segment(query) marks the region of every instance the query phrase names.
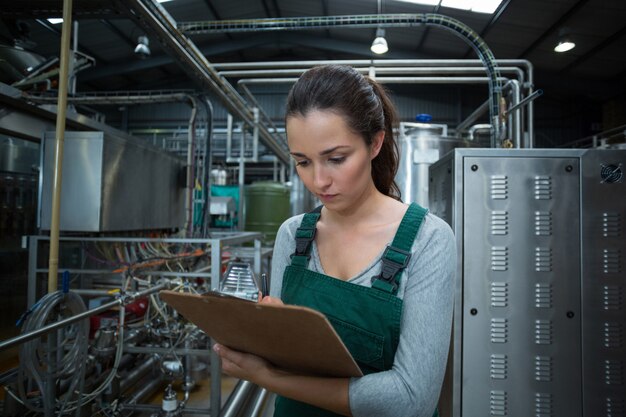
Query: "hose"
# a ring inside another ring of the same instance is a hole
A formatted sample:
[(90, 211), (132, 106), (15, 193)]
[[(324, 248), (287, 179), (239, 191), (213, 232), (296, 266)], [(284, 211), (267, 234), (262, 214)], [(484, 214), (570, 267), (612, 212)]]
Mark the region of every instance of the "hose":
[[(64, 340), (57, 340), (54, 348), (46, 351), (46, 344), (39, 338), (24, 343), (20, 350), (20, 364), (18, 372), (18, 390), (19, 396), (24, 405), (31, 410), (40, 413), (59, 410), (53, 414), (58, 416), (72, 412), (93, 400), (105, 390), (116, 375), (123, 354), (125, 309), (122, 305), (119, 311), (119, 328), (116, 354), (113, 366), (106, 378), (99, 387), (87, 394), (83, 394), (85, 369), (88, 362), (88, 339), (89, 325), (86, 319), (62, 329)], [(22, 333), (27, 333), (42, 327), (52, 320), (57, 320), (53, 313), (61, 311), (61, 306), (73, 316), (87, 310), (79, 294), (71, 292), (65, 293), (59, 291), (45, 295), (32, 309), (30, 313), (23, 321)], [(57, 399), (48, 390), (48, 382), (70, 376), (72, 381), (65, 395)], [(37, 400), (29, 399), (25, 387), (30, 387), (34, 384), (41, 394), (41, 407)], [(49, 372), (50, 355), (55, 355), (57, 365)], [(47, 343), (52, 343), (49, 338)], [(72, 398), (76, 393), (76, 399)]]
[[(41, 337), (24, 343), (20, 350), (20, 364), (18, 372), (18, 393), (25, 406), (33, 411), (41, 412), (54, 409), (55, 399), (51, 397), (48, 383), (64, 376), (82, 374), (87, 361), (88, 337), (89, 326), (87, 320), (82, 320), (56, 333), (64, 339), (56, 341), (55, 346), (46, 347)], [(50, 321), (57, 319), (56, 314), (66, 311), (73, 315), (85, 312), (86, 308), (80, 296), (72, 292), (66, 293), (58, 291), (46, 295), (35, 305), (23, 322), (22, 333), (27, 333), (40, 328)], [(31, 387), (34, 383), (41, 394), (41, 406), (35, 401), (29, 399), (25, 389), (27, 385)], [(69, 400), (80, 378), (73, 378), (67, 394)], [(48, 337), (48, 344), (52, 343)]]

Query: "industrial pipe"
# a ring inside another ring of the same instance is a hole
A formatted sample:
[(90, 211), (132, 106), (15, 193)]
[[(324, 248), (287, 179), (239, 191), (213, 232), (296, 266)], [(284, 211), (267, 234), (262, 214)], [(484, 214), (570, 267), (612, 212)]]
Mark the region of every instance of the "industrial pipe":
[(157, 363), (157, 356), (153, 355), (140, 365), (139, 366), (135, 366), (133, 370), (123, 377), (120, 383), (120, 392), (123, 393), (129, 388), (136, 385), (137, 382), (147, 374), (150, 370), (154, 368)]
[(483, 63), (488, 77), (490, 104), (490, 120), (494, 127), (492, 134), (492, 142), (501, 141), (505, 138), (500, 127), (501, 116), (499, 107), (501, 92), (500, 74), (493, 54), (481, 37), (469, 27), (456, 19), (443, 15), (430, 13), (416, 14), (357, 15), (297, 17), (283, 18), (251, 19), (187, 22), (178, 22), (176, 28), (184, 34), (196, 34), (236, 32), (290, 30), (304, 30), (340, 27), (408, 27), (424, 25), (435, 26), (452, 32), (470, 45)]
[[(250, 126), (255, 125), (253, 112), (238, 92), (224, 78), (219, 76), (211, 64), (191, 40), (180, 32), (177, 27), (177, 23), (169, 15), (166, 10), (156, 3), (144, 0), (129, 0), (123, 1), (119, 0), (117, 4), (127, 8), (140, 25), (154, 32), (162, 42), (164, 48), (174, 55), (183, 64), (183, 68), (189, 73), (192, 79), (200, 82), (202, 86), (214, 92), (227, 110)], [(280, 158), (286, 164), (290, 158), (285, 143), (277, 141), (265, 127), (266, 126), (259, 125), (259, 134), (266, 146)]]
[(162, 283), (150, 288), (133, 294), (126, 297), (122, 297), (90, 310), (88, 310), (78, 314), (40, 328), (31, 332), (19, 335), (19, 336), (0, 342), (0, 351), (36, 338), (37, 337), (50, 332), (56, 329), (61, 328), (70, 324), (117, 306), (126, 304), (134, 300), (164, 289), (170, 284), (166, 283)]
[[(295, 61), (287, 62), (281, 61), (234, 63), (217, 63), (213, 64), (215, 69), (222, 70), (231, 70), (267, 68), (309, 68), (314, 66), (330, 64), (358, 66), (373, 66), (378, 67), (412, 65), (427, 67), (443, 66), (448, 67), (469, 66), (474, 65), (482, 67), (484, 65), (481, 60), (449, 59), (392, 59), (388, 60), (323, 60)], [(533, 94), (534, 84), (534, 67), (530, 61), (523, 59), (495, 59), (499, 69), (503, 70), (502, 66), (515, 66), (524, 67), (526, 71), (526, 78), (519, 80), (522, 88), (526, 90), (528, 95)], [(523, 142), (522, 147), (531, 149), (534, 145), (534, 104), (532, 101), (528, 103), (526, 114), (527, 114), (527, 139)], [(465, 124), (463, 129), (468, 127), (477, 119), (474, 119)], [(488, 99), (485, 106), (489, 107), (490, 99)]]
[(191, 96), (190, 98), (192, 110), (188, 125), (187, 173), (187, 179), (185, 201), (185, 221), (183, 229), (185, 230), (186, 236), (191, 237), (193, 232), (193, 205), (194, 181), (194, 176), (195, 172), (194, 168), (195, 158), (195, 128), (197, 112), (197, 101), (195, 97)]
[[(367, 67), (355, 67), (354, 69), (360, 73), (368, 75), (372, 71), (376, 74), (393, 74), (397, 75), (412, 74), (451, 74), (468, 73), (466, 72), (484, 74), (484, 69), (480, 67), (437, 67), (429, 66), (421, 67), (417, 66), (397, 67), (378, 67), (371, 65)], [(309, 69), (307, 68), (295, 68), (293, 69), (248, 69), (220, 71), (219, 74), (225, 77), (275, 77), (283, 75), (288, 76), (299, 76)], [(515, 72), (522, 83), (524, 79), (523, 71), (519, 68), (515, 67), (499, 67), (500, 73), (509, 72)]]
[(471, 142), (475, 139), (474, 135), (478, 132), (483, 131), (491, 132), (493, 128), (491, 124), (476, 124), (478, 125), (473, 125), (468, 131), (469, 136), (468, 138)]
[[(452, 84), (456, 83), (465, 84), (480, 84), (490, 82), (489, 78), (485, 77), (377, 77), (376, 81), (382, 84), (388, 83), (395, 84), (413, 84), (417, 83), (430, 84)], [(299, 79), (295, 78), (249, 78), (251, 79), (240, 80), (240, 84), (267, 84), (294, 83)], [(501, 82), (510, 80), (504, 77), (500, 77), (497, 79)]]
[(250, 381), (240, 380), (236, 385), (221, 411), (220, 412), (219, 417), (237, 417), (239, 412), (252, 394), (255, 386)]
[(48, 277), (48, 293), (52, 293), (57, 290), (59, 246), (60, 216), (60, 206), (62, 179), (62, 169), (67, 100), (70, 39), (72, 11), (72, 0), (64, 0), (63, 5), (63, 20), (61, 42), (61, 51), (57, 113), (56, 124), (56, 135), (54, 159), (54, 170), (52, 186), (52, 206), (50, 236), (49, 270)]

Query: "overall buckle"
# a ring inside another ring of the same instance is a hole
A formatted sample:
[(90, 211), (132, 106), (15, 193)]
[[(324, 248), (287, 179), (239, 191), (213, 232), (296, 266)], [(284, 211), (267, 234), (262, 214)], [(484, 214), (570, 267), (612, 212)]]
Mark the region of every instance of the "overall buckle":
[(382, 266), (380, 274), (372, 278), (372, 283), (376, 280), (380, 280), (392, 286), (394, 292), (399, 288), (394, 278), (398, 272), (406, 267), (411, 257), (411, 253), (392, 246), (387, 246), (383, 254), (382, 261)]
[(297, 229), (295, 237), (296, 241), (296, 245), (295, 252), (290, 256), (307, 256), (307, 259), (311, 257), (307, 254), (309, 246), (314, 239), (316, 234), (316, 227), (302, 227)]

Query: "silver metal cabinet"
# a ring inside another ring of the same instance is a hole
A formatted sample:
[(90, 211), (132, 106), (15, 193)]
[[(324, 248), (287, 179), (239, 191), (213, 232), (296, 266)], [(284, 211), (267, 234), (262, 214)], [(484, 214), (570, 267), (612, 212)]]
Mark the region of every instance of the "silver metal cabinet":
[[(66, 132), (63, 161), (63, 176), (61, 198), (60, 229), (66, 231), (97, 232), (178, 228), (184, 225), (184, 181), (180, 179), (184, 172), (184, 160), (134, 138), (114, 136), (104, 132)], [(41, 227), (47, 231), (50, 227), (55, 133), (49, 131), (45, 137), (43, 155), (41, 210)]]
[(626, 316), (624, 297), (626, 278), (622, 257), (626, 254), (626, 239), (623, 222), (626, 215), (626, 150), (532, 150), (458, 149), (430, 167), (430, 209), (451, 224), (455, 231), (459, 256), (452, 356), (452, 378), (442, 396), (452, 398), (452, 416), (457, 417), (491, 416), (582, 417), (624, 417), (626, 350), (625, 346)]

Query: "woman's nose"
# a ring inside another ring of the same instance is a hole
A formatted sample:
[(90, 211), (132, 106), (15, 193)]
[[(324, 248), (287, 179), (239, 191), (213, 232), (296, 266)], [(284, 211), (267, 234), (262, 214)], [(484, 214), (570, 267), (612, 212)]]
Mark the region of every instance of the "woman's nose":
[(331, 178), (327, 170), (322, 166), (318, 166), (314, 168), (313, 178), (314, 186), (319, 189), (322, 189), (328, 186), (331, 182)]

